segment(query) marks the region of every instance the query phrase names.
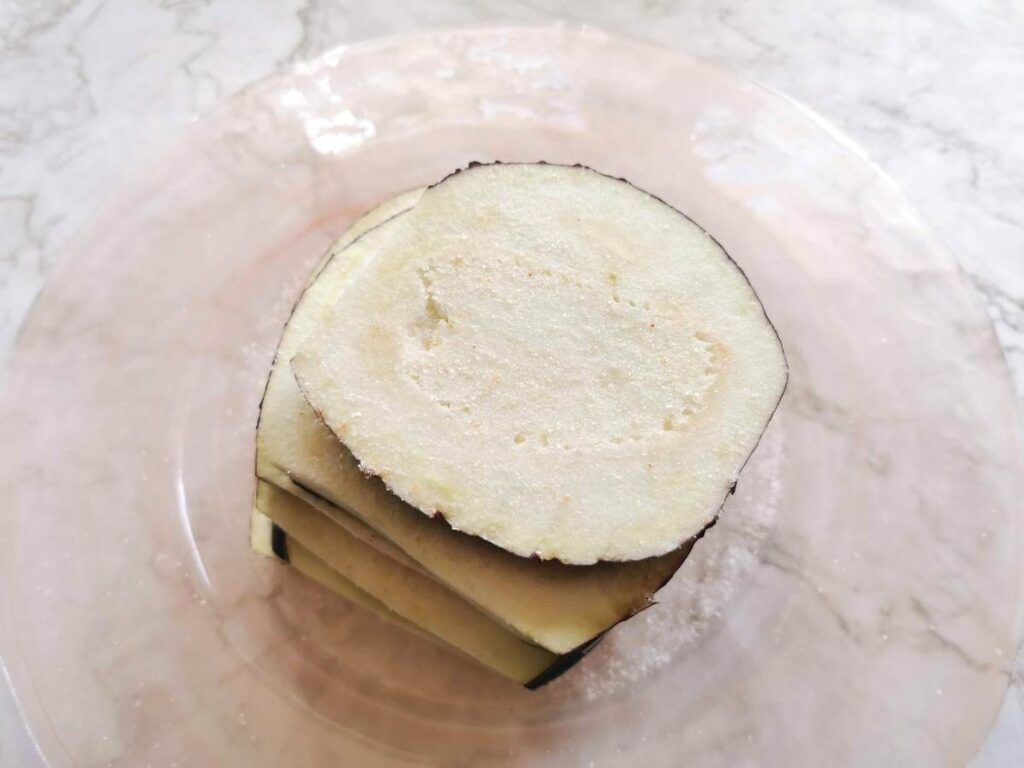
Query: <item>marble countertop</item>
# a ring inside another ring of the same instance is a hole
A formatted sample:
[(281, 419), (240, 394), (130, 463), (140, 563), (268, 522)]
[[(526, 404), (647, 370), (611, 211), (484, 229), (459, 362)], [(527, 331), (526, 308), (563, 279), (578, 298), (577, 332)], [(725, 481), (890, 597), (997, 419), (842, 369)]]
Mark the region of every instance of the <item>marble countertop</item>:
[[(337, 0), (152, 0), (43, 0), (29, 3), (0, 3), (0, 360), (5, 356), (38, 289), (64, 253), (71, 237), (121, 181), (197, 116), (241, 88), (291, 62), (311, 57), (341, 43), (424, 27), (482, 23), (533, 23), (561, 19), (589, 24), (687, 52), (753, 78), (808, 105), (853, 140), (893, 178), (976, 285), (1005, 350), (1019, 394), (1024, 390), (1024, 127), (1024, 3), (969, 0), (932, 3), (797, 0), (784, 4), (647, 0), (548, 3), (446, 0), (429, 4), (390, 0), (370, 6)], [(985, 768), (1019, 765), (1024, 758), (1024, 688), (1018, 672), (995, 730), (974, 765)], [(11, 698), (0, 691), (0, 764), (7, 745), (19, 740)]]

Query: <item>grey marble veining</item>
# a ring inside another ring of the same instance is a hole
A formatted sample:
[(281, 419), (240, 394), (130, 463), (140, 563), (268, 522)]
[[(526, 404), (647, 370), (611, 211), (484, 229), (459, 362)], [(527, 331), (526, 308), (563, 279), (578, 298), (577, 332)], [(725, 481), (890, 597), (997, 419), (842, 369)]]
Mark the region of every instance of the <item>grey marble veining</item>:
[[(84, 0), (0, 5), (0, 356), (8, 351), (19, 324), (48, 273), (65, 257), (70, 238), (120, 182), (196, 117), (226, 97), (285, 64), (314, 56), (340, 43), (423, 27), (489, 22), (537, 22), (560, 18), (586, 23), (682, 50), (749, 76), (808, 105), (852, 139), (893, 178), (928, 223), (939, 242), (968, 272), (994, 323), (1020, 393), (1024, 393), (1024, 41), (1024, 7), (1020, 2), (872, 3), (856, 2), (761, 4), (739, 2), (687, 3), (676, 0), (637, 2), (447, 2), (428, 4), (394, 1), (380, 3), (197, 1), (149, 3)], [(1024, 757), (1024, 688), (1015, 682), (998, 725), (977, 766), (1017, 765)]]

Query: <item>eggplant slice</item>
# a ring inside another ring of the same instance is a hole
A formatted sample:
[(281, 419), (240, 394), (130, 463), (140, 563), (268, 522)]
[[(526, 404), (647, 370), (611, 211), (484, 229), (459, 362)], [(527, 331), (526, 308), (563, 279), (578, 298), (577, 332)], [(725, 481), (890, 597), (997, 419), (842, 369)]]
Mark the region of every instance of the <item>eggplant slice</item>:
[(712, 523), (780, 400), (788, 376), (782, 345), (747, 278), (716, 241), (683, 214), (634, 186), (586, 168), (533, 164), (471, 166), (424, 191), (411, 209), (350, 246), (358, 268), (302, 342), (291, 364), (305, 398), (366, 472), (379, 476), (390, 491), (427, 516), (442, 514), (450, 526), (516, 554), (578, 565), (647, 559), (674, 551)]

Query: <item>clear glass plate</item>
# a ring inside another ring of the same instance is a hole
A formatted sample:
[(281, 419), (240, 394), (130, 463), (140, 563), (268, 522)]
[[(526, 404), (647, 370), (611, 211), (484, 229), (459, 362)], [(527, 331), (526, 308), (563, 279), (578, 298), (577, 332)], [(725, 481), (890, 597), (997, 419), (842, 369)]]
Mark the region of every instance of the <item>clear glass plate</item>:
[[(555, 28), (433, 32), (341, 49), (252, 88), (195, 124), (178, 145), (143, 169), (78, 239), (24, 325), (0, 403), (0, 485), (5, 503), (0, 545), (3, 611), (0, 654), (38, 751), (52, 765), (748, 765), (932, 765), (965, 763), (984, 740), (1007, 682), (1020, 620), (1022, 448), (1004, 364), (989, 324), (954, 265), (929, 237), (898, 191), (857, 150), (804, 109), (749, 82), (677, 55), (581, 29)], [(625, 178), (685, 211), (715, 236), (747, 272), (783, 338), (792, 369), (789, 392), (721, 518), (652, 610), (624, 625), (568, 676), (537, 693), (527, 692), (424, 640), (388, 625), (247, 549), (257, 407), (281, 327), (312, 265), (354, 217), (398, 192), (433, 181), (471, 160), (579, 162)]]

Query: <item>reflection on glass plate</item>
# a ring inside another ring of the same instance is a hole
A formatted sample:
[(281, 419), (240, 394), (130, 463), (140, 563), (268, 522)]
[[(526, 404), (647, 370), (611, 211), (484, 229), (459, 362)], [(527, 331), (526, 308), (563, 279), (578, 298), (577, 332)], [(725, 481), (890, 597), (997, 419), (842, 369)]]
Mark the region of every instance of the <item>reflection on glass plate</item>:
[[(1018, 636), (1022, 457), (1004, 365), (990, 328), (956, 269), (929, 238), (894, 187), (832, 131), (786, 99), (687, 58), (587, 31), (558, 27), (421, 34), (338, 50), (251, 89), (204, 119), (112, 201), (76, 243), (25, 325), (0, 402), (0, 479), (6, 504), (0, 544), (0, 653), (37, 748), (52, 765), (303, 765), (504, 764), (532, 765), (951, 764), (969, 760), (995, 717)], [(789, 392), (721, 518), (653, 608), (621, 627), (575, 671), (538, 693), (529, 693), (306, 582), (247, 549), (256, 411), (279, 332), (310, 268), (353, 217), (401, 191), (431, 182), (473, 159), (583, 163), (630, 180), (687, 213), (715, 236), (750, 276), (783, 338), (792, 368)]]

